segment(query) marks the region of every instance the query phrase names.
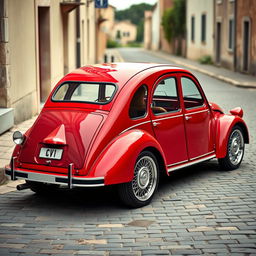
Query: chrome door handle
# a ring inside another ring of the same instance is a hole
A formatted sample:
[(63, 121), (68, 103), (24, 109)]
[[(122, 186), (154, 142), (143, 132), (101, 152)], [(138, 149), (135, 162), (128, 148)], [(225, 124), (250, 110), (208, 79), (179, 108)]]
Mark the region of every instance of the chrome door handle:
[(158, 122), (153, 122), (153, 126), (156, 126), (162, 123)]
[(193, 117), (189, 116), (185, 116), (185, 120), (187, 120), (187, 121)]

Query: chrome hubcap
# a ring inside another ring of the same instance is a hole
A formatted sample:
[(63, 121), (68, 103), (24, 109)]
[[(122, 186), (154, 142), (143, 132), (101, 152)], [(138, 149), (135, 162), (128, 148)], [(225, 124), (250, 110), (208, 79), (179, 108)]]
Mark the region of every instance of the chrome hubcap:
[(244, 148), (244, 141), (243, 136), (240, 130), (234, 130), (231, 135), (230, 137), (229, 144), (229, 156), (230, 162), (234, 165), (238, 165), (241, 161), (243, 156)]
[(145, 157), (140, 158), (135, 167), (134, 178), (132, 182), (132, 187), (135, 197), (141, 201), (145, 201), (149, 199), (151, 197), (155, 190), (157, 182), (157, 169), (156, 165), (154, 161), (151, 157), (147, 156), (143, 156)]

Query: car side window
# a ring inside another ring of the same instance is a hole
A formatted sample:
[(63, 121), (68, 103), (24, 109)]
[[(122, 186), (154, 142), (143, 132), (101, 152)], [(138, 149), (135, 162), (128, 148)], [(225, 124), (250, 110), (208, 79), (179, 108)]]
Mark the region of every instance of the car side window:
[(204, 100), (197, 86), (193, 80), (187, 77), (182, 77), (181, 80), (183, 94), (184, 104), (186, 109), (191, 108), (202, 106), (203, 106), (204, 102)]
[(130, 118), (134, 119), (135, 118), (143, 117), (146, 115), (147, 107), (147, 94), (148, 96), (147, 90), (147, 86), (145, 85), (143, 85), (139, 87), (136, 92), (135, 92), (130, 104), (129, 110), (129, 114)]
[(180, 107), (180, 105), (177, 90), (177, 85), (176, 80), (174, 77), (170, 77), (160, 81), (156, 87), (155, 91), (154, 92), (151, 107), (152, 111), (155, 115), (168, 112), (177, 111)]

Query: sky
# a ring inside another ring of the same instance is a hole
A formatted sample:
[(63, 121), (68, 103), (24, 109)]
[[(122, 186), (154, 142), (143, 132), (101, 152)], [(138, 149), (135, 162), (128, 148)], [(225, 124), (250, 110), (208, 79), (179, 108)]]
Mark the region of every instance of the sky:
[(156, 0), (108, 0), (109, 4), (110, 4), (117, 8), (117, 10), (125, 9), (130, 7), (131, 5), (135, 4), (146, 3), (150, 4), (154, 4), (158, 1)]

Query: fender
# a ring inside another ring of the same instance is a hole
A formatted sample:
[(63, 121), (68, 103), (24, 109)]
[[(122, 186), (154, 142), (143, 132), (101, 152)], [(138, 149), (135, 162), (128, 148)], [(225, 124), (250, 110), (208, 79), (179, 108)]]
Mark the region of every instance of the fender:
[(104, 184), (107, 185), (130, 182), (133, 179), (135, 162), (139, 154), (145, 149), (150, 147), (156, 149), (160, 153), (162, 157), (164, 162), (164, 166), (166, 166), (166, 161), (161, 147), (154, 137), (147, 132), (138, 129), (134, 129), (123, 133), (118, 136), (112, 141), (109, 144), (100, 155), (93, 165), (89, 172), (89, 176), (100, 177), (104, 177)]
[(225, 157), (227, 153), (227, 149), (228, 139), (232, 129), (235, 125), (239, 125), (243, 131), (245, 143), (248, 144), (249, 142), (249, 134), (248, 129), (245, 123), (242, 118), (236, 115), (229, 115), (221, 114), (217, 117), (216, 122), (216, 157), (219, 158), (223, 158)]

